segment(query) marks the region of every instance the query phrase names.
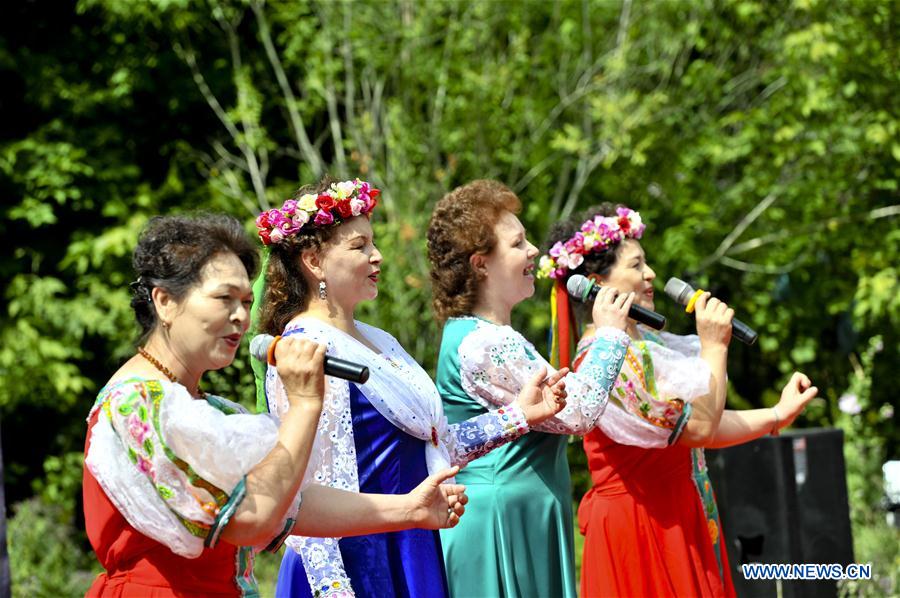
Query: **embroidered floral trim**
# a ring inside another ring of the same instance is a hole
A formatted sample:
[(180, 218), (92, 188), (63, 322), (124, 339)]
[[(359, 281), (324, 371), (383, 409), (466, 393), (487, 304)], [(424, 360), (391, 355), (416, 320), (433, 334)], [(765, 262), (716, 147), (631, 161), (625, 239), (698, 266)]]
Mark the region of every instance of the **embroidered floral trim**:
[(235, 583), (243, 598), (259, 598), (259, 590), (258, 583), (255, 577), (254, 572), (255, 557), (253, 549), (249, 547), (240, 547), (236, 552), (236, 570)]
[[(191, 485), (205, 490), (213, 497), (214, 501), (198, 501), (205, 512), (214, 517), (218, 516), (220, 509), (229, 501), (229, 495), (211, 483), (199, 476), (187, 462), (177, 456), (162, 440), (163, 436), (159, 420), (160, 404), (164, 396), (161, 386), (158, 391), (154, 391), (152, 400), (153, 410), (153, 423), (159, 443), (167, 458), (179, 468), (187, 477)], [(210, 403), (214, 408), (223, 403)]]
[[(185, 462), (176, 456), (163, 441), (159, 421), (160, 403), (165, 395), (160, 381), (150, 380), (128, 387), (131, 391), (126, 394), (118, 391), (109, 394), (101, 407), (125, 446), (128, 458), (150, 481), (160, 496), (189, 532), (198, 537), (207, 538), (213, 526), (188, 519), (171, 503), (181, 496), (159, 476), (155, 462), (158, 450), (185, 475), (187, 483), (201, 491), (190, 494), (201, 509), (209, 516), (211, 521), (218, 515), (220, 506), (228, 502), (228, 494), (202, 478)], [(116, 420), (124, 424), (124, 434)]]
[(286, 520), (282, 530), (264, 549), (264, 551), (274, 553), (278, 552), (296, 523), (296, 519), (293, 517), (288, 517)]
[[(645, 341), (634, 341), (628, 349), (625, 358), (625, 362), (615, 384), (613, 396), (627, 412), (655, 426), (679, 432), (686, 422), (684, 401), (680, 399), (664, 400), (659, 397), (657, 392), (652, 357)], [(579, 344), (579, 352), (574, 362), (580, 363), (582, 353), (592, 346), (594, 338), (586, 335)], [(675, 440), (670, 437), (670, 443)], [(673, 434), (676, 440), (677, 435)]]
[(234, 514), (246, 495), (246, 477), (245, 475), (233, 490), (227, 502), (218, 511), (215, 521), (210, 530), (204, 543), (207, 548), (213, 548), (218, 542), (222, 532)]
[(500, 409), (492, 410), (464, 421), (451, 425), (450, 429), (453, 436), (448, 442), (450, 446), (454, 465), (464, 465), (516, 439), (529, 431), (529, 427), (523, 411), (518, 405), (509, 405)]
[(691, 450), (692, 464), (692, 475), (704, 513), (707, 519), (707, 528), (717, 561), (720, 576), (723, 575), (721, 556), (721, 540), (719, 516), (715, 499), (705, 460), (705, 451), (701, 448), (695, 448)]

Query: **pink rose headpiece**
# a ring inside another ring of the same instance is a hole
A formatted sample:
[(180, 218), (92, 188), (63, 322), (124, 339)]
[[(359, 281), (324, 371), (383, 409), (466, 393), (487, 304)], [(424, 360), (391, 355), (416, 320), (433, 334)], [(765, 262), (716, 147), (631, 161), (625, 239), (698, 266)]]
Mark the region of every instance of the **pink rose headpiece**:
[(287, 199), (281, 207), (262, 212), (256, 219), (258, 234), (264, 245), (279, 243), (284, 239), (295, 234), (305, 227), (326, 227), (336, 225), (351, 217), (370, 214), (376, 206), (380, 191), (368, 183), (358, 179), (334, 183), (326, 190), (318, 194), (305, 194), (296, 199)]
[(566, 278), (570, 270), (576, 269), (583, 263), (585, 254), (602, 252), (626, 238), (640, 239), (645, 228), (639, 213), (626, 207), (621, 207), (616, 209), (616, 216), (597, 216), (584, 222), (579, 230), (570, 240), (555, 243), (548, 253), (540, 258), (537, 273), (538, 278), (550, 278), (557, 280)]

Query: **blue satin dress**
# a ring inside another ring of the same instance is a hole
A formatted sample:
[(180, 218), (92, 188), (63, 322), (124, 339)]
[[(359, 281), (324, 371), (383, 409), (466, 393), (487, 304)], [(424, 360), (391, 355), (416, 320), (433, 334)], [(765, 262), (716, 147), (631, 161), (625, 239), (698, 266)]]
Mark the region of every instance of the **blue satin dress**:
[[(344, 567), (357, 597), (402, 597), (441, 598), (449, 595), (439, 535), (436, 531), (415, 529), (403, 531), (345, 538), (339, 541)], [(350, 384), (350, 400), (360, 491), (364, 493), (401, 494), (409, 492), (428, 476), (425, 458), (425, 442), (409, 435), (394, 426), (379, 413), (355, 384)], [(276, 590), (276, 597), (310, 597), (314, 595), (309, 586), (302, 558), (288, 547), (280, 568)]]

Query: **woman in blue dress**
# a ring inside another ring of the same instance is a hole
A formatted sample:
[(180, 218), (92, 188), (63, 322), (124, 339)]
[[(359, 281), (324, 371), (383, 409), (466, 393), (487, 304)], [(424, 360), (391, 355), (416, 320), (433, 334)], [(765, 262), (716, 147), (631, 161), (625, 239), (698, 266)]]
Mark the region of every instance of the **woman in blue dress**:
[[(262, 213), (256, 222), (261, 238), (269, 248), (260, 326), (262, 332), (285, 336), (299, 335), (326, 345), (329, 354), (369, 366), (371, 378), (362, 386), (328, 376), (324, 403), (307, 474), (311, 482), (357, 492), (404, 493), (419, 484), (428, 474), (452, 465), (461, 465), (524, 434), (532, 426), (557, 413), (565, 404), (564, 370), (544, 381), (546, 370), (537, 372), (519, 394), (517, 402), (449, 426), (439, 396), (431, 379), (390, 334), (354, 319), (357, 304), (375, 298), (383, 258), (375, 246), (369, 217), (377, 202), (378, 191), (359, 179), (304, 188), (279, 209)], [(276, 589), (277, 596), (405, 596), (438, 597), (447, 595), (447, 582), (442, 560), (439, 534), (432, 531), (415, 530), (339, 539), (290, 536)], [(268, 409), (280, 416), (288, 407), (276, 367), (268, 367), (265, 384)]]

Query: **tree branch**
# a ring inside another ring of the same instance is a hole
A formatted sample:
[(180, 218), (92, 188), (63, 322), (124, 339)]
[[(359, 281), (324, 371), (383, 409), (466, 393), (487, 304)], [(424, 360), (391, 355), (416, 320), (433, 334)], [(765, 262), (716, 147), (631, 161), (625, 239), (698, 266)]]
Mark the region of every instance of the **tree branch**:
[(189, 67), (192, 73), (192, 77), (199, 90), (207, 103), (228, 132), (244, 157), (247, 171), (250, 175), (261, 209), (268, 208), (264, 181), (260, 180), (258, 165), (254, 151), (243, 139), (242, 133), (238, 129), (231, 118), (223, 108), (203, 76), (197, 63), (195, 53), (189, 44), (187, 48), (176, 42), (172, 45), (176, 53)]
[(249, 176), (261, 210), (269, 208), (266, 190), (266, 183), (264, 171), (267, 171), (267, 157), (265, 167), (261, 166), (261, 156), (257, 156), (255, 145), (264, 148), (264, 143), (257, 123), (253, 122), (248, 116), (244, 104), (249, 104), (249, 98), (239, 97), (248, 93), (244, 86), (250, 84), (249, 80), (242, 84), (241, 79), (245, 76), (240, 48), (234, 22), (226, 20), (222, 11), (214, 11), (214, 15), (227, 37), (232, 63), (232, 70), (235, 84), (238, 94), (239, 115), (244, 133), (240, 140), (236, 139), (242, 152), (245, 156)]
[(869, 212), (852, 216), (835, 217), (794, 230), (784, 230), (755, 238), (733, 246), (728, 252), (729, 256), (747, 252), (767, 244), (776, 242), (795, 236), (808, 234), (817, 230), (824, 229), (856, 220), (865, 219), (873, 220), (900, 215), (900, 205), (893, 205), (871, 210)]
[(714, 253), (703, 259), (698, 267), (701, 271), (718, 261), (724, 256), (740, 236), (777, 198), (772, 192), (761, 201), (747, 214), (742, 219), (722, 241)]
[(795, 269), (802, 260), (804, 256), (801, 255), (785, 265), (780, 266), (774, 265), (756, 264), (738, 260), (725, 256), (720, 259), (720, 263), (725, 266), (745, 272), (768, 274), (782, 274), (787, 273)]
[(272, 40), (270, 28), (264, 13), (263, 1), (255, 0), (250, 3), (258, 25), (259, 34), (267, 56), (285, 100), (285, 105), (288, 112), (290, 124), (299, 150), (316, 177), (321, 177), (324, 172), (324, 164), (320, 154), (310, 142), (305, 130), (303, 122), (297, 107), (297, 102), (294, 94)]

